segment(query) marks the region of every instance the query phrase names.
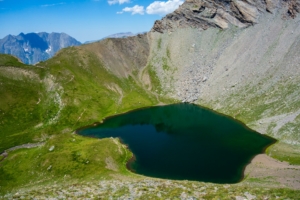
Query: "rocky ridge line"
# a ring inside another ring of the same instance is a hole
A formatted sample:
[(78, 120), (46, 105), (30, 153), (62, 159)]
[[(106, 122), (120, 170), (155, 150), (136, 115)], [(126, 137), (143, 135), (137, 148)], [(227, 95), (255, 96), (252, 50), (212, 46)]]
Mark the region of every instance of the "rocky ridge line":
[(156, 21), (151, 31), (161, 33), (174, 30), (178, 28), (186, 28), (188, 27), (197, 28), (201, 30), (205, 30), (210, 27), (217, 27), (222, 29), (226, 29), (233, 25), (242, 28), (250, 26), (257, 23), (261, 13), (266, 12), (272, 13), (277, 11), (279, 7), (283, 10), (282, 19), (295, 18), (300, 11), (300, 0), (186, 0), (177, 10), (167, 15), (161, 20)]

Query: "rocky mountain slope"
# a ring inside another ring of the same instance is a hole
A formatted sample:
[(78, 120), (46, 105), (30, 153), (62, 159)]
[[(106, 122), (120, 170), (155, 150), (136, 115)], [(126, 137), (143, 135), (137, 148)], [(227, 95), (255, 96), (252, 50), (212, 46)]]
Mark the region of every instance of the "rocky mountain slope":
[[(288, 144), (300, 145), (299, 135), (300, 109), (299, 89), (300, 70), (299, 66), (300, 60), (300, 40), (299, 1), (212, 1), (195, 1), (187, 1), (175, 12), (156, 22), (149, 36), (151, 40), (151, 47), (148, 68), (154, 70), (159, 78), (161, 85), (161, 94), (169, 96), (187, 102), (192, 102), (209, 107), (232, 116), (244, 122), (249, 126), (264, 134), (268, 134)], [(209, 18), (207, 13), (211, 13)]]
[[(300, 93), (300, 31), (299, 0), (283, 1), (234, 0), (228, 1), (187, 0), (179, 9), (156, 22), (150, 33), (122, 39), (107, 39), (99, 42), (61, 50), (53, 58), (30, 67), (18, 62), (16, 58), (6, 55), (0, 55), (0, 95), (6, 97), (0, 99), (0, 151), (16, 146), (16, 150), (0, 155), (0, 181), (0, 195), (4, 198), (63, 197), (78, 198), (141, 198), (149, 197), (158, 198), (241, 199), (245, 198), (252, 199), (296, 199), (299, 195), (299, 169), (300, 159)], [(73, 133), (77, 128), (99, 121), (108, 116), (141, 107), (181, 101), (190, 102), (205, 106), (238, 119), (259, 132), (275, 137), (280, 141), (267, 150), (267, 154), (283, 162), (276, 161), (264, 155), (249, 165), (245, 172), (245, 181), (235, 185), (221, 185), (183, 181), (156, 180), (129, 172), (124, 164), (131, 155), (130, 151), (116, 139), (110, 138), (102, 140), (81, 137)], [(175, 186), (181, 189), (172, 190)]]
[(156, 21), (151, 31), (162, 33), (166, 31), (171, 31), (180, 28), (194, 28), (202, 30), (205, 30), (211, 27), (223, 29), (227, 29), (231, 26), (235, 26), (241, 28), (252, 26), (260, 22), (260, 18), (264, 18), (264, 13), (276, 14), (279, 11), (283, 20), (291, 18), (294, 19), (300, 11), (300, 5), (299, 0), (289, 0), (285, 1), (279, 0), (268, 0), (264, 1), (256, 0), (236, 0), (232, 1), (228, 0), (186, 0), (182, 6), (174, 12), (168, 15), (161, 20)]
[(46, 60), (54, 56), (56, 52), (63, 48), (71, 46), (77, 46), (82, 44), (75, 39), (64, 33), (48, 33), (42, 32), (40, 33), (29, 33), (27, 34), (21, 33), (17, 36), (9, 35), (2, 39), (0, 39), (0, 53), (13, 55), (19, 58), (23, 63), (30, 64), (34, 64), (38, 62)]

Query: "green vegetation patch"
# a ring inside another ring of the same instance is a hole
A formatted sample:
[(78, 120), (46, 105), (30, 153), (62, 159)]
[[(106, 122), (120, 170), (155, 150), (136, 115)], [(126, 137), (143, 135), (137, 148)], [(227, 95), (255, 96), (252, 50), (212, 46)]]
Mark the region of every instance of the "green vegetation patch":
[(158, 49), (161, 49), (162, 39), (163, 38), (159, 38), (157, 42), (157, 45)]
[(170, 71), (171, 67), (168, 65), (167, 60), (166, 58), (162, 58), (163, 64), (162, 68), (163, 68), (164, 71)]
[(151, 82), (152, 86), (152, 90), (153, 90), (158, 93), (160, 93), (162, 90), (162, 88), (159, 77), (158, 77), (156, 72), (153, 66), (152, 65), (148, 65), (147, 68), (146, 68), (150, 77)]
[(267, 154), (281, 161), (285, 161), (293, 165), (300, 165), (300, 145), (294, 145), (288, 144), (281, 142), (279, 142), (267, 149)]
[(0, 182), (0, 193), (11, 191), (21, 186), (24, 187), (30, 187), (39, 184), (47, 184), (54, 181), (53, 180), (65, 183), (71, 180), (78, 180), (111, 178), (111, 175), (116, 173), (126, 175), (130, 174), (127, 170), (124, 163), (133, 155), (116, 139), (104, 139), (100, 140), (91, 138), (85, 138), (69, 133), (53, 136), (44, 146), (28, 149), (22, 149), (10, 152), (8, 157), (1, 162), (0, 173), (0, 180), (6, 180)]
[(171, 55), (169, 47), (168, 49), (167, 47), (166, 54), (169, 59), (171, 59)]
[[(131, 155), (126, 149), (117, 142), (110, 139), (100, 140), (80, 137), (69, 133), (79, 128), (101, 120), (105, 117), (142, 107), (154, 105), (158, 103), (156, 96), (143, 88), (136, 81), (136, 77), (120, 78), (108, 71), (96, 55), (78, 47), (71, 47), (62, 50), (53, 58), (36, 66), (26, 66), (10, 67), (0, 66), (0, 81), (2, 85), (0, 89), (0, 95), (6, 97), (0, 99), (0, 152), (15, 146), (29, 143), (45, 142), (44, 146), (35, 148), (10, 151), (8, 157), (0, 162), (0, 181), (0, 189), (2, 194), (20, 188), (35, 186), (39, 184), (46, 184), (58, 181), (67, 182), (78, 179), (109, 178), (111, 173), (129, 175), (124, 165)], [(55, 147), (53, 151), (49, 151), (51, 145)], [(19, 73), (10, 73), (12, 70)]]
[(25, 64), (20, 62), (19, 59), (13, 56), (5, 54), (0, 54), (0, 66), (29, 66)]
[[(47, 86), (43, 83), (41, 79), (44, 75), (43, 69), (38, 69), (35, 67), (28, 67), (24, 65), (23, 66), (11, 67), (0, 66), (0, 81), (1, 85), (0, 90), (0, 114), (0, 135), (1, 139), (0, 144), (0, 152), (11, 147), (29, 142), (33, 142), (35, 137), (38, 137), (39, 134), (36, 133), (36, 126), (43, 126), (56, 116), (58, 110), (57, 103), (53, 101), (53, 93), (47, 91)], [(16, 59), (12, 57), (13, 60)]]

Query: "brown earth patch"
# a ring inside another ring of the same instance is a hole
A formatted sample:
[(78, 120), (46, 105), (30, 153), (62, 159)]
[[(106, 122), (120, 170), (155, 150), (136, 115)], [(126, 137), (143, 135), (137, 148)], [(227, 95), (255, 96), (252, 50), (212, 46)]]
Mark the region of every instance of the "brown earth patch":
[[(266, 180), (270, 180), (272, 185), (280, 187), (286, 187), (294, 189), (300, 189), (300, 166), (292, 165), (286, 162), (282, 162), (274, 159), (265, 154), (260, 154), (253, 158), (253, 159), (250, 164), (246, 167), (245, 172), (245, 176), (247, 176), (246, 180), (244, 181), (249, 183), (252, 179)], [(262, 181), (266, 184), (267, 182)]]

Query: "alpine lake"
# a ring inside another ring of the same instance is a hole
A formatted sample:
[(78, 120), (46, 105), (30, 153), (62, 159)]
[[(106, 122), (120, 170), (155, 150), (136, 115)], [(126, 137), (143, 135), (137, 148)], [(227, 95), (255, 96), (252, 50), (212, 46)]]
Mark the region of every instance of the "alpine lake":
[(244, 124), (229, 117), (196, 105), (184, 103), (162, 106), (149, 107), (131, 111), (126, 113), (106, 118), (102, 123), (77, 130), (78, 135), (100, 138), (118, 137), (122, 143), (126, 144), (130, 150), (134, 154), (133, 158), (128, 161), (127, 168), (133, 172), (139, 174), (152, 177), (177, 180), (188, 180), (219, 183), (237, 183), (243, 179), (245, 166), (250, 163), (252, 158), (256, 155), (264, 152), (267, 147), (276, 142), (273, 138), (260, 134), (246, 127)]

